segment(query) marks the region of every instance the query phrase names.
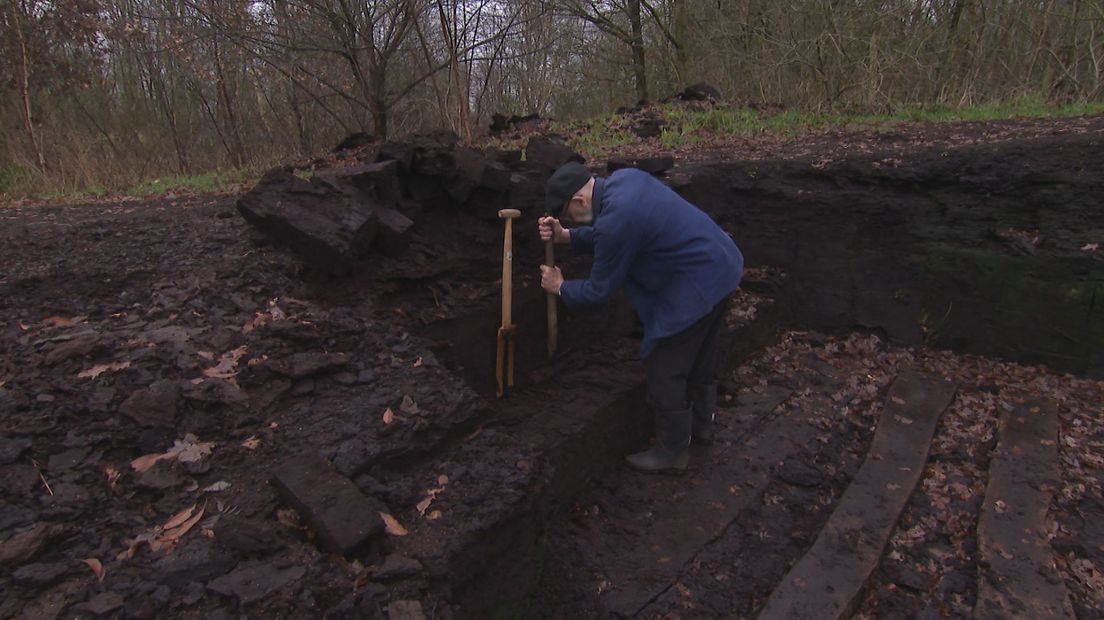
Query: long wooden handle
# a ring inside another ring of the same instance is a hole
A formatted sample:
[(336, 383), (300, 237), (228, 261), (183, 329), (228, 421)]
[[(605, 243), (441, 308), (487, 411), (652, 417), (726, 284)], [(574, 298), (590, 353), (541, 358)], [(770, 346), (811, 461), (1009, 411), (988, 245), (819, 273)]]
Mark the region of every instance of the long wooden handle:
[[(558, 338), (557, 303), (556, 294), (549, 292), (547, 298), (548, 343), (547, 344), (549, 357), (553, 357), (556, 353)], [(545, 264), (551, 267), (555, 267), (555, 257), (554, 242), (551, 240), (547, 240), (545, 246)]]
[(505, 231), (503, 257), (502, 292), (502, 327), (509, 327), (512, 323), (512, 222), (513, 218), (505, 218)]

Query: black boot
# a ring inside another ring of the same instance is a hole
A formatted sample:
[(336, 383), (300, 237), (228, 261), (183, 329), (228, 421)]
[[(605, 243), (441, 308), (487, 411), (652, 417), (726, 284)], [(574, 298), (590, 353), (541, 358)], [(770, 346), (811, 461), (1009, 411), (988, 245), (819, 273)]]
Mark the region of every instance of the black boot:
[(688, 464), (692, 412), (690, 408), (679, 410), (655, 410), (656, 426), (656, 444), (649, 450), (628, 456), (627, 460), (630, 466), (641, 471), (652, 473), (673, 472), (680, 472), (685, 470)]
[(714, 424), (717, 396), (717, 387), (716, 383), (701, 385), (694, 385), (690, 387), (690, 396), (692, 403), (693, 414), (692, 433), (692, 440), (695, 445), (706, 446), (712, 445), (714, 438)]

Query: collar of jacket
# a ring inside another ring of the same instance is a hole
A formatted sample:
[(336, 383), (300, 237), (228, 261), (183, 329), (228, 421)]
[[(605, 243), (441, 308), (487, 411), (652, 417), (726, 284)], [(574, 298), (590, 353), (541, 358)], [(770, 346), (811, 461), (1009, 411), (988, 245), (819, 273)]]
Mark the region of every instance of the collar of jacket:
[(597, 220), (603, 209), (604, 187), (606, 180), (605, 178), (595, 177), (595, 181), (592, 193), (592, 202), (593, 220)]

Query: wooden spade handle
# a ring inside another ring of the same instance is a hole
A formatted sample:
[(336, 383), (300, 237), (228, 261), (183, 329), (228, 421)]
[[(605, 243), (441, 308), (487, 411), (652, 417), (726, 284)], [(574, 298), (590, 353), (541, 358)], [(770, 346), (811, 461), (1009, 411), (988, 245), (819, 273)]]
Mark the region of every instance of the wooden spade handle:
[[(547, 293), (548, 349), (548, 354), (550, 358), (554, 356), (557, 348), (558, 334), (557, 307), (557, 301), (555, 293)], [(555, 267), (555, 256), (554, 243), (551, 239), (545, 242), (545, 264), (551, 267)]]
[(505, 220), (505, 229), (503, 250), (502, 297), (502, 327), (508, 327), (512, 325), (512, 239), (513, 235), (512, 228), (512, 221), (520, 216), (520, 211), (515, 209), (503, 209), (498, 212), (500, 218)]

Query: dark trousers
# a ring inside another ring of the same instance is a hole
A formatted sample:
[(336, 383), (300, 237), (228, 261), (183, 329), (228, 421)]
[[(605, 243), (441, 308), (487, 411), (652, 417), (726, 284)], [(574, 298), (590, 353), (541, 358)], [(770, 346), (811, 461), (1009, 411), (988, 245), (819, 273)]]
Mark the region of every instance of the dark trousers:
[(648, 399), (652, 406), (660, 410), (683, 410), (690, 406), (689, 390), (691, 386), (705, 386), (714, 383), (717, 363), (717, 340), (723, 326), (728, 302), (727, 297), (712, 308), (709, 313), (681, 332), (660, 340), (645, 360)]

